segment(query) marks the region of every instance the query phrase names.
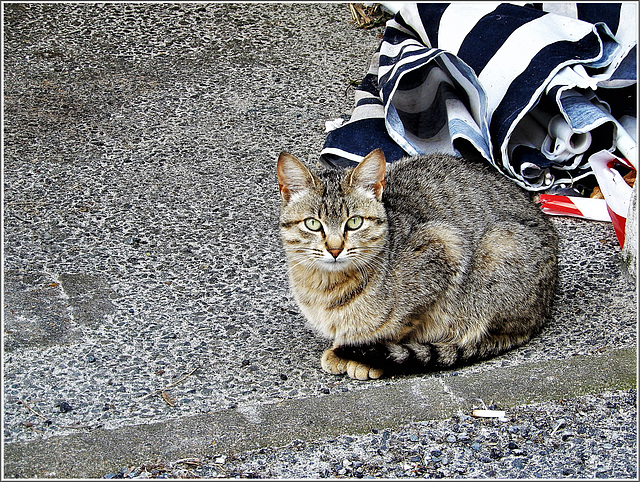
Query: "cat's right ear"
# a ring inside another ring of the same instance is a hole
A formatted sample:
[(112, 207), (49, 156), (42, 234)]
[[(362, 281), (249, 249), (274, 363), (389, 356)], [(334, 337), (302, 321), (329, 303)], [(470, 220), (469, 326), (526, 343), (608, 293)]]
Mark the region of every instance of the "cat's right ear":
[(374, 194), (376, 199), (380, 202), (385, 184), (385, 176), (386, 164), (383, 150), (378, 148), (370, 152), (351, 172), (349, 179), (350, 185), (357, 185), (366, 189)]
[(294, 156), (284, 151), (280, 153), (277, 163), (277, 173), (279, 185), (279, 189), (282, 197), (285, 202), (289, 202), (292, 196), (297, 193), (302, 192), (311, 188), (315, 185), (314, 177), (307, 167)]

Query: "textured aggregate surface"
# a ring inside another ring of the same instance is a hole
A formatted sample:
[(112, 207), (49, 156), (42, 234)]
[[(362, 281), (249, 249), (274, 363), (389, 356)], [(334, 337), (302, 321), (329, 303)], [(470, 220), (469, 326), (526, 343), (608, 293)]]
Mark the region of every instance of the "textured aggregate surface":
[(188, 475), (206, 478), (425, 478), (549, 478), (611, 478), (634, 479), (637, 474), (637, 449), (636, 390), (608, 392), (601, 395), (580, 397), (570, 402), (563, 401), (528, 405), (507, 412), (507, 421), (477, 418), (461, 415), (445, 420), (412, 423), (396, 429), (375, 430), (364, 435), (348, 435), (306, 443), (299, 439), (283, 447), (272, 447), (226, 456), (214, 456), (207, 460), (189, 461), (168, 466), (159, 464), (125, 469), (109, 476), (127, 475), (132, 478), (168, 475), (175, 477)]
[[(320, 151), (326, 118), (339, 115), (351, 99), (345, 93), (350, 77), (362, 76), (361, 50), (371, 52), (377, 44), (375, 34), (355, 31), (349, 24), (346, 5), (43, 5), (5, 5), (6, 64), (5, 215), (5, 364), (6, 436), (8, 441), (41, 436), (22, 427), (23, 413), (12, 401), (28, 400), (51, 419), (57, 399), (66, 400), (75, 410), (54, 417), (44, 436), (65, 432), (60, 425), (117, 424), (215, 409), (254, 400), (314, 394), (335, 380), (317, 371), (317, 356), (325, 344), (306, 329), (287, 291), (285, 266), (277, 229), (279, 203), (274, 163), (281, 148), (309, 155)], [(198, 366), (202, 369), (173, 393), (175, 408), (156, 398), (136, 403), (138, 397), (167, 384)], [(350, 49), (354, 40), (369, 45)]]
[[(319, 369), (319, 356), (328, 343), (307, 329), (288, 291), (284, 258), (277, 231), (279, 203), (274, 163), (280, 150), (287, 150), (314, 165), (324, 139), (324, 122), (350, 112), (353, 99), (350, 80), (363, 78), (382, 29), (357, 30), (350, 24), (347, 4), (4, 4), (5, 117), (3, 170), (4, 174), (4, 442), (33, 441), (100, 427), (108, 429), (232, 408), (248, 411), (255, 405), (293, 399), (394, 384), (394, 378), (365, 383), (328, 376)], [(636, 346), (636, 290), (620, 268), (620, 250), (611, 225), (572, 219), (554, 219), (561, 237), (560, 284), (548, 327), (527, 346), (499, 358), (460, 370), (466, 374), (540, 360), (554, 360)], [(635, 412), (615, 420), (624, 434)], [(166, 399), (153, 392), (180, 381), (165, 390)]]

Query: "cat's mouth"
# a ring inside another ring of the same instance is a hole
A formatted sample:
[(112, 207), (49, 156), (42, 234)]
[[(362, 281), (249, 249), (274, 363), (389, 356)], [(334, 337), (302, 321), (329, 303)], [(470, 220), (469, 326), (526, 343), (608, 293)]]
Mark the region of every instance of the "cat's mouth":
[(330, 271), (334, 271), (343, 270), (347, 266), (351, 264), (349, 259), (345, 256), (334, 257), (330, 255), (331, 256), (326, 256), (322, 258), (320, 263), (321, 267), (325, 269)]

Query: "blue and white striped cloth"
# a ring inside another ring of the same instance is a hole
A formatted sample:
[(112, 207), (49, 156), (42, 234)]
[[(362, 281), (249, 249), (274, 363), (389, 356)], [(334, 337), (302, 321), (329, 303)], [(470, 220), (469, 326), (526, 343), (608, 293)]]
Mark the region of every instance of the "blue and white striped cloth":
[[(404, 156), (436, 152), (459, 153), (471, 149), (525, 189), (540, 191), (570, 183), (591, 173), (587, 156), (602, 149), (614, 150), (618, 137), (630, 131), (633, 145), (635, 137), (637, 64), (636, 55), (638, 10), (636, 3), (520, 4), (472, 2), (404, 4), (394, 18), (388, 21), (381, 44), (371, 60), (368, 72), (356, 92), (354, 109), (348, 121), (328, 133), (320, 158), (328, 165), (345, 166), (358, 162), (374, 148), (382, 148), (389, 163)], [(571, 139), (546, 139), (546, 149), (543, 145), (550, 119), (558, 116), (554, 121), (570, 127)]]

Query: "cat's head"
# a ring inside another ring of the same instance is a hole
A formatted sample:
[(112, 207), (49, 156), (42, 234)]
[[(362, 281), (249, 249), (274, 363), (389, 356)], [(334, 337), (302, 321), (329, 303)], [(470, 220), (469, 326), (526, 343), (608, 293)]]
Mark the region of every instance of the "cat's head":
[(284, 247), (292, 267), (297, 266), (303, 269), (317, 269), (325, 271), (342, 271), (361, 270), (376, 263), (376, 256), (385, 248), (387, 228), (386, 212), (382, 203), (382, 193), (384, 188), (385, 164), (384, 154), (379, 149), (372, 151), (356, 168), (341, 170), (327, 170), (315, 172), (307, 168), (294, 156), (285, 152), (280, 153), (277, 165), (277, 172), (282, 202), (280, 221), (280, 229)]

